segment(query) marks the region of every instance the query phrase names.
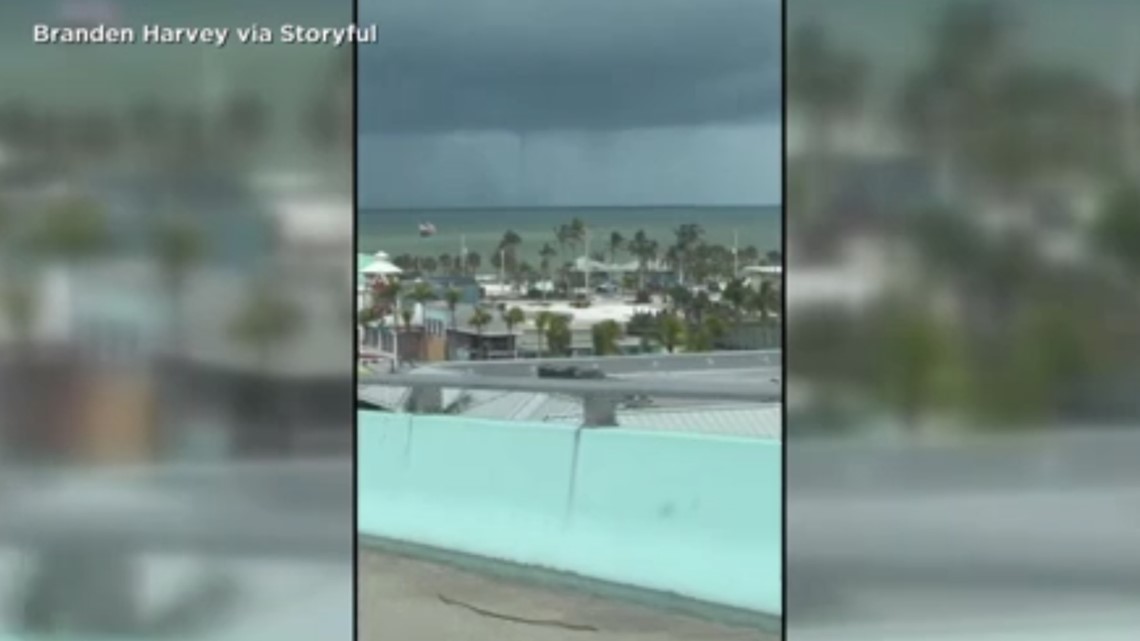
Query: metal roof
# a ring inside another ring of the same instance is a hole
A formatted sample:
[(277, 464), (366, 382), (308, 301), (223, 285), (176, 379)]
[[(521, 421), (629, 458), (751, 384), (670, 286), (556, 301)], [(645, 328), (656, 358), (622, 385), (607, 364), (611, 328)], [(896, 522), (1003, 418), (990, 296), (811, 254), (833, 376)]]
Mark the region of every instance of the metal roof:
[[(645, 430), (656, 430), (685, 433), (770, 439), (780, 440), (782, 436), (782, 417), (780, 405), (766, 405), (652, 408), (626, 409), (617, 411), (617, 426)], [(580, 406), (576, 405), (569, 411), (560, 415), (549, 415), (543, 419), (549, 422), (579, 423), (582, 418)]]
[[(675, 399), (659, 399), (652, 407), (618, 409), (617, 422), (620, 427), (781, 440), (782, 436), (782, 408), (777, 404), (702, 403)], [(450, 405), (463, 398), (467, 403), (455, 415), (479, 419), (566, 424), (579, 424), (583, 421), (582, 401), (571, 396), (544, 393), (488, 390), (451, 390), (444, 390), (444, 405)], [(408, 388), (370, 386), (360, 392), (360, 399), (391, 410), (399, 410), (407, 400)]]
[(618, 412), (618, 426), (694, 433), (724, 435), (782, 440), (782, 408), (776, 404), (733, 407), (658, 409), (652, 409)]

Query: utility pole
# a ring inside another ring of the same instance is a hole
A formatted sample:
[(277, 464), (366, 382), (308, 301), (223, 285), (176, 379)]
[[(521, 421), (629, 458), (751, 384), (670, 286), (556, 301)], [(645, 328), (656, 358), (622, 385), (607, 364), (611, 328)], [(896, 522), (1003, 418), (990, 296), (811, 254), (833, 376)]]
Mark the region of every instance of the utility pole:
[(591, 234), (589, 228), (586, 228), (584, 234), (584, 247), (585, 251), (584, 262), (584, 268), (583, 272), (584, 276), (584, 287), (586, 290), (588, 296), (590, 289), (590, 275), (591, 269), (590, 244)]
[(400, 302), (398, 293), (394, 298), (393, 304), (392, 341), (392, 354), (393, 372), (397, 371), (400, 365), (399, 346), (400, 316)]
[(732, 248), (733, 264), (732, 276), (734, 280), (738, 278), (739, 271), (738, 258), (738, 232), (734, 230), (733, 235), (733, 244)]

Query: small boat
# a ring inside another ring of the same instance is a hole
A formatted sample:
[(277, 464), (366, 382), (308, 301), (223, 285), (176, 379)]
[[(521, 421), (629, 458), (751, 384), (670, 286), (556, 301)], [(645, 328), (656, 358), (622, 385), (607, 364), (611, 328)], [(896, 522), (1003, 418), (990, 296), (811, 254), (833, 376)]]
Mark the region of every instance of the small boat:
[(422, 237), (428, 237), (436, 235), (436, 228), (433, 224), (429, 223), (421, 223), (419, 226), (419, 235)]

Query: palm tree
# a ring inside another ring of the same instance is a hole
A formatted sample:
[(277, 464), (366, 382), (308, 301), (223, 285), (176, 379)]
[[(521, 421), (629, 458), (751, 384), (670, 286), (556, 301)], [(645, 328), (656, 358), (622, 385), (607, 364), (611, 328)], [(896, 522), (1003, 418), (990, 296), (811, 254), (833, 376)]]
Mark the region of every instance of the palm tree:
[[(425, 282), (419, 281), (414, 284), (407, 296), (407, 298), (413, 301), (422, 310), (421, 313), (426, 315), (426, 303), (437, 298), (436, 293), (432, 286)], [(414, 316), (414, 309), (404, 309), (402, 312), (406, 330), (410, 332), (412, 319)], [(420, 357), (423, 361), (427, 359), (427, 345), (426, 341), (421, 335), (420, 346)]]
[(626, 247), (626, 240), (622, 234), (618, 231), (613, 231), (610, 236), (608, 244), (609, 258), (610, 263), (617, 263), (617, 254)]
[(246, 303), (231, 320), (229, 330), (231, 338), (249, 348), (263, 368), (268, 369), (277, 346), (287, 340), (302, 328), (303, 318), (298, 308), (289, 301), (266, 287), (255, 287)]
[[(540, 266), (544, 280), (551, 281), (551, 262), (556, 255), (557, 257), (557, 251), (548, 243), (544, 243), (539, 253), (541, 260)], [(544, 288), (542, 297), (546, 298), (546, 289)]]
[(435, 291), (431, 285), (418, 280), (413, 286), (411, 290), (406, 294), (406, 298), (413, 301), (418, 305), (422, 306), (427, 302), (435, 300)]
[(683, 341), (685, 346), (685, 351), (693, 353), (710, 351), (712, 344), (711, 336), (708, 330), (705, 326), (698, 324), (694, 324), (687, 329), (684, 333)]
[(715, 345), (716, 342), (725, 336), (726, 330), (724, 322), (720, 316), (716, 314), (710, 314), (704, 321), (704, 328), (711, 342)]
[[(1119, 174), (1124, 148), (1120, 137), (1125, 109), (1119, 98), (1097, 80), (1074, 70), (1019, 65), (1008, 70), (988, 92), (986, 97), (990, 104), (980, 127), (968, 139), (964, 157), (973, 175), (983, 180), (999, 195), (1016, 202), (1029, 199), (1039, 187), (1052, 188), (1056, 179), (1077, 176), (1096, 179)], [(1065, 123), (1064, 127), (1043, 127), (1040, 123)]]
[(412, 308), (402, 308), (400, 314), (401, 318), (403, 322), (405, 331), (410, 333), (412, 328), (412, 324), (414, 317), (415, 310)]
[(534, 323), (537, 335), (538, 357), (540, 358), (544, 355), (543, 342), (544, 338), (554, 316), (550, 311), (539, 311), (534, 318)]
[(747, 307), (750, 311), (755, 312), (763, 323), (769, 323), (773, 307), (774, 297), (774, 289), (769, 281), (763, 281), (758, 291), (754, 290), (747, 302)]
[(372, 324), (382, 321), (385, 313), (383, 309), (376, 305), (370, 305), (358, 311), (357, 318), (357, 322), (360, 327), (366, 331)]
[(1110, 259), (1119, 263), (1130, 276), (1140, 275), (1140, 189), (1132, 185), (1118, 190), (1109, 198), (1098, 216), (1092, 234), (1095, 245)]
[(742, 279), (734, 279), (727, 284), (721, 294), (721, 298), (731, 306), (732, 313), (738, 325), (746, 309), (751, 290)]
[(693, 301), (693, 296), (689, 289), (680, 285), (675, 285), (668, 290), (668, 297), (671, 303), (671, 306), (674, 311), (680, 311), (687, 310)]
[(548, 321), (549, 324), (546, 333), (547, 343), (552, 354), (565, 356), (570, 354), (572, 345), (572, 334), (570, 326), (572, 320), (572, 316), (565, 314), (553, 314)]
[(177, 218), (168, 217), (161, 220), (152, 230), (151, 247), (157, 261), (164, 285), (164, 290), (169, 297), (171, 345), (175, 352), (180, 352), (183, 347), (182, 315), (182, 302), (187, 276), (204, 259), (206, 250), (204, 236), (199, 228), (191, 219), (183, 217)]
[(675, 349), (682, 341), (685, 334), (685, 323), (673, 313), (663, 313), (658, 320), (658, 338), (665, 347), (668, 353), (674, 353)]
[(565, 228), (565, 232), (567, 240), (575, 254), (575, 259), (581, 252), (581, 247), (587, 237), (588, 231), (586, 224), (579, 218), (575, 216)]
[[(517, 306), (514, 306), (502, 312), (502, 318), (510, 334), (514, 335), (514, 328), (526, 322), (526, 315), (523, 309)], [(517, 337), (514, 340), (514, 355), (516, 359), (518, 358)]]
[(444, 297), (450, 316), (450, 329), (455, 329), (456, 325), (456, 310), (462, 296), (460, 291), (454, 287), (450, 287), (444, 292)]
[(38, 290), (33, 282), (24, 275), (10, 275), (2, 291), (2, 304), (5, 318), (16, 344), (22, 351), (30, 344), (37, 317), (39, 307)]
[(689, 312), (688, 315), (692, 317), (695, 323), (699, 324), (703, 324), (707, 315), (713, 306), (711, 299), (708, 293), (702, 290), (693, 296), (688, 307)]
[(942, 196), (948, 196), (959, 187), (957, 182), (972, 143), (979, 139), (973, 127), (998, 114), (990, 112), (990, 93), (1001, 81), (996, 78), (1008, 67), (1013, 24), (1012, 15), (997, 3), (956, 2), (948, 4), (930, 33), (932, 44), (930, 58), (904, 81), (898, 101), (899, 121), (904, 132), (938, 167)]
[(243, 156), (248, 156), (262, 145), (270, 131), (270, 113), (266, 104), (258, 95), (247, 92), (241, 92), (230, 97), (220, 117), (220, 126), (225, 146), (231, 151)]
[(639, 291), (644, 291), (645, 287), (645, 275), (649, 262), (655, 260), (657, 256), (658, 247), (656, 242), (649, 239), (644, 230), (639, 229), (629, 243), (628, 248), (638, 260)]
[(499, 266), (514, 278), (518, 276), (518, 249), (521, 244), (522, 240), (518, 234), (512, 230), (507, 230), (504, 234), (499, 243), (497, 249), (497, 253), (495, 258), (502, 262)]
[(680, 226), (674, 230), (675, 238), (674, 252), (677, 265), (680, 271), (680, 278), (684, 283), (686, 273), (689, 269), (694, 252), (700, 243), (704, 233), (703, 229), (699, 224), (687, 223)]
[(473, 274), (477, 273), (481, 266), (481, 257), (479, 253), (473, 251), (466, 254), (465, 265), (466, 271)]
[[(905, 426), (913, 431), (917, 429), (933, 405), (939, 402), (940, 388), (946, 384), (943, 378), (959, 351), (953, 340), (953, 334), (943, 320), (930, 313), (929, 307), (920, 301), (890, 301), (883, 319), (879, 323), (880, 343), (875, 350), (884, 355), (876, 372), (877, 391), (894, 408), (900, 411)], [(1021, 382), (1036, 376), (1020, 376)], [(1003, 396), (1009, 395), (1003, 390)]]
[(280, 353), (280, 347), (299, 331), (303, 325), (304, 319), (299, 309), (289, 300), (266, 284), (256, 283), (245, 303), (230, 320), (228, 331), (231, 340), (250, 350), (260, 370), (260, 375), (256, 377), (251, 399), (258, 415), (252, 418), (255, 428), (267, 425), (277, 434), (281, 428), (279, 417), (274, 415), (278, 407), (272, 381), (274, 355)]
[(53, 203), (41, 214), (32, 230), (28, 245), (35, 252), (46, 257), (61, 261), (71, 267), (99, 257), (112, 246), (112, 240), (104, 210), (94, 202), (86, 199), (70, 198)]
[(613, 355), (620, 353), (618, 343), (622, 335), (622, 327), (616, 320), (604, 320), (592, 326), (592, 338), (595, 354), (600, 356)]
[(569, 227), (565, 224), (554, 227), (554, 233), (558, 247), (558, 251), (559, 255), (564, 254), (569, 243)]
[[(748, 245), (739, 251), (738, 256), (740, 261), (744, 264), (757, 264), (760, 260), (760, 251), (753, 245)], [(770, 256), (773, 252), (769, 252)], [(776, 261), (774, 262), (778, 263), (781, 261)]]
[(468, 320), (468, 324), (475, 327), (479, 341), (480, 352), (483, 359), (485, 359), (487, 354), (486, 344), (483, 340), (483, 329), (493, 320), (491, 315), (487, 310), (482, 307), (477, 307), (472, 315)]
[(390, 313), (398, 308), (400, 299), (403, 294), (403, 284), (397, 280), (389, 280), (377, 279), (372, 285), (372, 289), (371, 293), (373, 305), (379, 308), (386, 314)]
[(807, 137), (806, 191), (802, 195), (808, 200), (803, 204), (807, 210), (799, 213), (809, 216), (818, 214), (817, 208), (827, 205), (832, 139), (835, 124), (858, 110), (861, 105), (866, 87), (866, 69), (863, 61), (851, 53), (837, 48), (820, 22), (807, 22), (794, 29), (787, 50), (789, 103), (804, 117), (802, 129)]

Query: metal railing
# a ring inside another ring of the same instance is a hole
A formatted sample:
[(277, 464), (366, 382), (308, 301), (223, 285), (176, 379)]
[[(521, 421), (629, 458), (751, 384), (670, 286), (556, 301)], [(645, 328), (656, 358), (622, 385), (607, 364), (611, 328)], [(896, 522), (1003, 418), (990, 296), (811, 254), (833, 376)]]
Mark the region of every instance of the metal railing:
[(338, 459), (197, 464), (164, 464), (102, 469), (6, 469), (0, 476), (0, 545), (43, 549), (76, 546), (112, 552), (189, 552), (214, 556), (257, 557), (303, 557), (348, 560), (352, 550), (353, 466), (350, 456)]
[(583, 427), (617, 426), (617, 409), (635, 399), (658, 398), (681, 400), (767, 404), (781, 403), (782, 387), (780, 378), (760, 376), (754, 381), (734, 383), (704, 380), (699, 377), (666, 376), (590, 379), (482, 375), (458, 371), (361, 376), (357, 381), (363, 390), (371, 386), (406, 388), (411, 392), (400, 410), (423, 414), (445, 414), (444, 390), (487, 390), (561, 395), (578, 398), (582, 404)]
[(659, 370), (666, 363), (668, 371), (680, 374), (687, 371), (706, 371), (713, 367), (725, 370), (770, 368), (777, 372), (781, 370), (783, 361), (781, 349), (760, 350), (665, 354), (647, 354), (627, 356), (591, 356), (473, 361), (448, 361), (429, 364), (433, 368), (496, 376), (535, 376), (535, 370), (542, 366), (565, 367), (569, 366), (584, 369), (597, 369), (616, 376), (627, 374), (648, 374)]

